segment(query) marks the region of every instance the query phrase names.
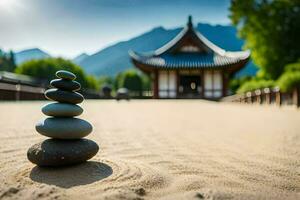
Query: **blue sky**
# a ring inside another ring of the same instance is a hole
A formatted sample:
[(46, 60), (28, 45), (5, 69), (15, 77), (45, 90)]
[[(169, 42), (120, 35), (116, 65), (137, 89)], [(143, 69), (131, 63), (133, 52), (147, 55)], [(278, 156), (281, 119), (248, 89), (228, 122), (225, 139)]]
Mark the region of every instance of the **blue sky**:
[(230, 24), (228, 8), (230, 4), (230, 0), (0, 0), (0, 48), (7, 50), (11, 49), (16, 51), (28, 48), (38, 47), (56, 56), (64, 56), (70, 58), (84, 52), (91, 54), (105, 47), (120, 41), (129, 39), (153, 28), (159, 26), (170, 28), (182, 26), (186, 23), (187, 17), (190, 13), (193, 17), (194, 24), (200, 22), (214, 24)]

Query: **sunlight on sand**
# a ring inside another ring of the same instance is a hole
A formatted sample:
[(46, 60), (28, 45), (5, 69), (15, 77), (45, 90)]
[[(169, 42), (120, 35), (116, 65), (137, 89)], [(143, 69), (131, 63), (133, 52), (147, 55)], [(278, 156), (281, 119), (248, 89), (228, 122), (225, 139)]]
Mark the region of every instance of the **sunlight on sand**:
[(197, 100), (192, 101), (155, 101), (151, 100), (137, 101), (98, 101), (85, 101), (82, 106), (85, 110), (81, 118), (86, 119), (94, 125), (94, 132), (88, 137), (97, 142), (100, 147), (99, 153), (89, 162), (74, 166), (57, 169), (36, 167), (29, 162), (26, 157), (26, 151), (31, 145), (45, 139), (34, 131), (34, 126), (37, 121), (44, 117), (39, 110), (47, 102), (0, 103), (0, 125), (1, 129), (0, 142), (0, 198), (29, 199), (35, 199), (39, 198), (50, 199), (56, 198), (61, 199), (159, 199), (300, 199), (300, 112), (295, 109), (290, 109), (260, 106), (250, 106), (209, 102)]

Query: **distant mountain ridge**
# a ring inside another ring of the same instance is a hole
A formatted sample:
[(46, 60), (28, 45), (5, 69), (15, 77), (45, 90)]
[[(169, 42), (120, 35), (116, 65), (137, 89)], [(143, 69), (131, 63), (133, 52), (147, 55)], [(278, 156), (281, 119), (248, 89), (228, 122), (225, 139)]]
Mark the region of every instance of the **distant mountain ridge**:
[[(75, 57), (72, 61), (77, 64), (83, 67), (87, 73), (99, 76), (102, 75), (114, 76), (118, 73), (134, 67), (130, 60), (128, 53), (129, 50), (133, 50), (139, 52), (148, 52), (156, 50), (171, 40), (180, 32), (182, 28), (166, 29), (162, 27), (158, 27), (126, 41), (119, 42), (104, 49), (100, 50), (94, 54), (90, 55), (83, 53)], [(230, 51), (241, 51), (244, 41), (238, 38), (236, 29), (232, 26), (216, 25), (205, 24), (199, 23), (195, 28), (211, 41), (223, 49)], [(18, 52), (15, 55), (17, 65), (27, 60), (51, 57), (49, 54), (37, 48), (33, 49), (30, 49)], [(246, 67), (236, 74), (237, 76), (250, 75), (255, 75), (258, 67), (254, 65), (253, 62), (249, 62)]]
[(72, 59), (73, 62), (77, 64), (78, 64), (83, 61), (83, 60), (88, 58), (90, 56), (88, 54), (84, 53), (81, 54)]
[[(91, 74), (100, 75), (106, 75), (113, 76), (120, 72), (128, 69), (133, 68), (133, 64), (130, 62), (130, 58), (128, 54), (128, 50), (133, 50), (139, 52), (146, 52), (153, 51), (162, 46), (168, 42), (172, 39), (179, 33), (182, 28), (168, 29), (161, 27), (157, 27), (143, 34), (133, 38), (127, 41), (120, 42), (101, 50), (77, 63), (83, 67), (85, 71)], [(213, 25), (199, 23), (196, 28), (200, 32), (211, 41), (222, 48), (229, 51), (241, 51), (244, 41), (236, 37), (237, 30), (233, 26)], [(251, 61), (247, 66), (238, 73), (239, 76), (246, 75), (255, 75), (257, 68)]]
[(33, 49), (28, 49), (21, 51), (15, 53), (15, 60), (18, 65), (24, 62), (34, 59), (41, 59), (51, 57), (49, 54), (38, 48), (31, 48)]

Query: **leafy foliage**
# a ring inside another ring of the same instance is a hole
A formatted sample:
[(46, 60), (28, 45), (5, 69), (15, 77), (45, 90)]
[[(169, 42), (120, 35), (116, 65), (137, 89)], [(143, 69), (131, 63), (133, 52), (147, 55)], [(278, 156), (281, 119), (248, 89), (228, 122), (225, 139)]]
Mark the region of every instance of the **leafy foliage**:
[(289, 71), (282, 74), (282, 75), (278, 80), (277, 82), (281, 90), (281, 91), (286, 92), (290, 91), (294, 88), (296, 87), (300, 87), (300, 71), (295, 72)]
[(144, 90), (150, 90), (151, 88), (151, 83), (149, 77), (135, 70), (130, 70), (120, 73), (115, 77), (114, 86), (115, 89), (124, 87), (134, 92), (141, 92)]
[(136, 72), (138, 71), (133, 70), (129, 70), (122, 73), (118, 76), (117, 77), (116, 81), (119, 88), (122, 87), (124, 87), (130, 90), (130, 91), (137, 92), (141, 93), (143, 88), (143, 84), (141, 76)]
[(55, 78), (55, 72), (59, 70), (67, 70), (73, 72), (77, 77), (76, 81), (80, 82), (83, 88), (98, 89), (99, 89), (98, 81), (92, 76), (85, 74), (81, 67), (71, 62), (71, 61), (60, 58), (47, 58), (45, 59), (33, 60), (25, 62), (18, 67), (17, 67), (15, 71), (16, 73), (28, 75), (43, 79), (45, 79), (49, 81)]
[(231, 91), (236, 92), (241, 85), (242, 85), (246, 82), (252, 79), (251, 78), (250, 76), (244, 76), (244, 77), (232, 79), (229, 84), (229, 89), (230, 87)]
[(14, 54), (11, 50), (9, 53), (6, 53), (0, 50), (0, 71), (5, 71), (12, 72), (14, 71), (16, 67)]
[(267, 79), (277, 79), (282, 73), (286, 64), (294, 62), (300, 57), (299, 44), (300, 46), (300, 1), (296, 0), (231, 0), (231, 5), (230, 9), (231, 13), (230, 17), (234, 25), (236, 25), (239, 31), (239, 35), (246, 40), (245, 48), (250, 48), (252, 51), (252, 57), (254, 61), (260, 68), (260, 72), (261, 76)]
[(284, 72), (287, 72), (300, 71), (300, 59), (298, 62), (289, 64), (285, 66), (284, 70), (286, 71)]
[(289, 65), (285, 66), (285, 71), (280, 77), (277, 81), (277, 83), (282, 91), (287, 92), (291, 91), (292, 89), (296, 87), (300, 87), (300, 61), (296, 62), (298, 63), (287, 64)]
[(253, 79), (249, 81), (248, 81), (243, 84), (242, 85), (237, 91), (237, 93), (243, 93), (257, 89), (260, 89), (268, 87), (274, 87), (275, 85), (275, 81), (271, 80), (257, 79)]
[(113, 87), (114, 83), (114, 78), (109, 76), (101, 76), (100, 78), (99, 76), (98, 83), (100, 88), (104, 87), (105, 86), (109, 86)]

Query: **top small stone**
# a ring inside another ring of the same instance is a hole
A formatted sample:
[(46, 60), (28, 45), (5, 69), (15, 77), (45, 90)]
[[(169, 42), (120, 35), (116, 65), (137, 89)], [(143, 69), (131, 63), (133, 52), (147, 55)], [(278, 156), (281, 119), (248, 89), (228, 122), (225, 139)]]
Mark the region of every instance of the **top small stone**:
[(60, 70), (56, 72), (56, 76), (59, 78), (67, 80), (72, 80), (76, 79), (76, 75), (71, 72), (64, 70)]

